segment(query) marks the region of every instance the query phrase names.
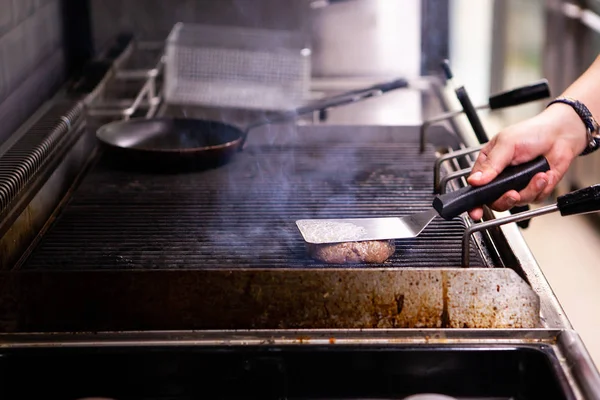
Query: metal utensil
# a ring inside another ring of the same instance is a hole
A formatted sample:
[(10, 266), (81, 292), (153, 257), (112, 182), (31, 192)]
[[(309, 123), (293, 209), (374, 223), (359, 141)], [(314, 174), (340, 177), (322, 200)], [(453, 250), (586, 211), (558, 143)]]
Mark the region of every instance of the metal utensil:
[(533, 177), (538, 173), (548, 171), (550, 167), (546, 159), (541, 156), (534, 160), (520, 165), (506, 168), (498, 177), (488, 184), (480, 187), (467, 186), (453, 192), (436, 196), (432, 203), (432, 208), (426, 211), (399, 218), (399, 217), (348, 219), (308, 219), (295, 221), (306, 243), (320, 244), (376, 240), (382, 240), (412, 238), (418, 236), (429, 223), (438, 215), (447, 220), (451, 219), (478, 206), (491, 203), (510, 190), (515, 190), (519, 191), (525, 188)]
[(177, 23), (172, 30), (166, 42), (165, 63), (165, 101), (169, 104), (173, 104), (265, 110), (270, 111), (285, 111), (300, 107), (309, 98), (311, 66), (310, 49), (305, 46), (305, 36), (299, 31), (278, 30), (184, 23)]
[(561, 216), (583, 215), (600, 211), (600, 184), (594, 185), (571, 192), (558, 197), (556, 203), (507, 217), (495, 219), (473, 225), (466, 229), (463, 235), (463, 242), (462, 265), (468, 268), (470, 261), (469, 247), (471, 236), (476, 232), (478, 232), (510, 223), (532, 218), (559, 211)]

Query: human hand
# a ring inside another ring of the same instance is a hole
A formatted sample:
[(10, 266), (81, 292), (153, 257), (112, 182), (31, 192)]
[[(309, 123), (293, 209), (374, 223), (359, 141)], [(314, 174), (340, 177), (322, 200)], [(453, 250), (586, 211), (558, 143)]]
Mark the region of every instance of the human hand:
[[(482, 148), (468, 179), (468, 183), (473, 186), (485, 185), (491, 181), (509, 165), (518, 165), (532, 160), (541, 155), (545, 156), (551, 169), (544, 173), (537, 173), (527, 187), (519, 192), (513, 190), (509, 191), (489, 206), (496, 211), (505, 211), (515, 206), (538, 202), (548, 197), (567, 171), (571, 163), (586, 147), (586, 128), (580, 118), (570, 106), (563, 104), (557, 103), (552, 105), (536, 116), (511, 126), (498, 133)], [(475, 208), (468, 213), (475, 220), (481, 219), (483, 212), (483, 208)]]

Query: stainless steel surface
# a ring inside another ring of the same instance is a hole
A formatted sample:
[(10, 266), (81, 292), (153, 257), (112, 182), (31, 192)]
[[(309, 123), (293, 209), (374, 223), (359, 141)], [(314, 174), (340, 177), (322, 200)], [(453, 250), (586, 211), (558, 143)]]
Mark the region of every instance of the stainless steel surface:
[(213, 331), (193, 332), (187, 331), (155, 332), (107, 332), (64, 334), (0, 334), (0, 347), (7, 349), (80, 348), (146, 348), (191, 346), (196, 347), (239, 346), (248, 347), (291, 346), (308, 350), (314, 347), (327, 346), (332, 348), (350, 346), (358, 348), (375, 345), (384, 348), (391, 348), (410, 345), (439, 346), (450, 348), (463, 345), (470, 345), (474, 348), (489, 348), (493, 346), (510, 346), (526, 344), (549, 347), (555, 352), (560, 370), (564, 373), (576, 399), (597, 399), (600, 395), (600, 377), (592, 365), (579, 336), (573, 330), (533, 329), (464, 329), (458, 330), (436, 329), (366, 329), (362, 330), (283, 330)]
[(139, 116), (150, 117), (155, 115), (163, 97), (162, 76), (164, 68), (163, 55), (164, 42), (141, 42), (133, 41), (115, 61), (112, 69), (97, 87), (86, 99), (88, 122), (92, 122), (95, 118), (106, 121), (111, 119), (124, 120)]
[(471, 237), (473, 233), (510, 223), (517, 222), (554, 212), (558, 210), (557, 204), (547, 206), (523, 212), (507, 217), (499, 218), (471, 225), (464, 233), (463, 242), (463, 251), (462, 262), (465, 267), (469, 267), (470, 257), (469, 250)]
[[(457, 111), (448, 112), (438, 115), (432, 118), (427, 119), (421, 126), (421, 135), (422, 139), (421, 143), (424, 145), (426, 142), (426, 135), (427, 131), (430, 126), (439, 122), (453, 118), (463, 114), (465, 112), (462, 110), (455, 110)], [(475, 107), (476, 110), (483, 110), (489, 108), (489, 105), (480, 105)]]
[(559, 335), (558, 345), (565, 359), (565, 364), (572, 366), (572, 370), (573, 376), (586, 398), (592, 399), (600, 397), (600, 375), (594, 364), (581, 339), (577, 333), (571, 330), (563, 330)]
[[(421, 67), (423, 47), (437, 38), (439, 47), (448, 41), (439, 20), (437, 25), (431, 24), (426, 35), (420, 32), (428, 17), (433, 19), (439, 14), (443, 15), (445, 5), (439, 4), (423, 12), (426, 1), (409, 2), (393, 0), (357, 0), (313, 11), (310, 20), (313, 63), (312, 68), (314, 77), (406, 76), (413, 77), (421, 75)], [(427, 51), (435, 52), (433, 48)]]
[(395, 217), (368, 218), (356, 219), (325, 219), (297, 220), (296, 224), (304, 239), (307, 243), (318, 244), (364, 241), (413, 238), (419, 235), (428, 224), (439, 214), (433, 209), (413, 214), (401, 218)]
[[(430, 125), (434, 123), (439, 122), (455, 117), (464, 113), (464, 110), (455, 110), (457, 111), (446, 112), (429, 119), (424, 122), (424, 125)], [(489, 104), (485, 104), (476, 106), (475, 107), (476, 110), (484, 110), (489, 108)]]
[[(83, 381), (98, 380), (113, 381), (125, 378), (124, 385), (130, 386), (126, 378), (147, 383), (135, 393), (149, 386), (156, 390), (161, 387), (149, 381), (149, 376), (157, 378), (190, 376), (192, 383), (201, 381), (212, 373), (185, 374), (213, 368), (213, 375), (235, 368), (254, 369), (258, 360), (268, 361), (267, 366), (274, 366), (272, 361), (279, 360), (277, 369), (262, 369), (267, 375), (254, 376), (242, 389), (248, 390), (256, 382), (273, 387), (267, 380), (285, 381), (284, 389), (278, 397), (295, 398), (292, 387), (300, 384), (303, 389), (316, 380), (326, 382), (324, 386), (337, 392), (307, 398), (345, 398), (340, 391), (352, 398), (358, 398), (358, 391), (351, 382), (365, 380), (370, 396), (363, 390), (364, 398), (395, 398), (399, 396), (430, 391), (456, 394), (460, 393), (470, 399), (477, 398), (494, 399), (498, 396), (528, 399), (544, 398), (579, 399), (584, 398), (572, 371), (564, 361), (560, 346), (556, 344), (559, 333), (552, 335), (537, 335), (535, 331), (519, 336), (520, 341), (512, 341), (502, 336), (473, 334), (469, 343), (436, 336), (436, 330), (419, 331), (419, 340), (414, 343), (407, 342), (403, 330), (389, 330), (380, 335), (376, 331), (366, 330), (369, 340), (355, 331), (314, 331), (272, 332), (275, 336), (262, 332), (211, 332), (206, 336), (188, 335), (184, 332), (174, 332), (169, 344), (165, 346), (145, 344), (132, 340), (133, 346), (119, 344), (110, 348), (72, 345), (61, 346), (43, 345), (37, 348), (2, 348), (2, 366), (6, 368), (6, 377), (18, 376), (25, 371), (37, 382), (49, 381), (50, 385), (42, 387), (49, 394), (56, 391), (56, 386), (50, 382), (61, 373), (75, 375)], [(173, 363), (173, 357), (153, 357), (157, 354), (185, 355), (184, 359), (197, 361), (186, 367), (185, 363)], [(72, 361), (58, 371), (52, 367), (48, 355), (52, 361), (63, 360), (67, 357)], [(146, 336), (167, 343), (168, 332), (152, 332), (155, 336)], [(289, 357), (290, 353), (306, 361), (304, 368), (299, 368)], [(368, 382), (390, 379), (384, 388)], [(235, 352), (243, 356), (241, 366), (233, 356)], [(331, 363), (332, 355), (340, 361), (335, 368)], [(308, 380), (306, 374), (325, 375)], [(100, 333), (100, 341), (111, 339)], [(329, 375), (331, 370), (340, 371), (339, 375)], [(356, 355), (340, 358), (335, 354)], [(37, 360), (28, 366), (25, 360)], [(73, 373), (79, 366), (84, 371)], [(220, 354), (210, 358), (210, 352)], [(388, 391), (394, 383), (396, 390)], [(119, 353), (126, 357), (112, 357)], [(352, 385), (354, 390), (343, 390)], [(222, 370), (224, 361), (228, 370)], [(6, 382), (17, 389), (13, 382)], [(170, 383), (182, 382), (170, 379)], [(145, 379), (140, 379), (140, 371)], [(94, 361), (103, 365), (94, 365)]]
[(168, 103), (192, 106), (229, 107), (270, 111), (296, 109), (308, 99), (311, 59), (309, 50), (300, 32), (259, 29), (177, 23), (167, 39), (165, 58), (165, 99)]
[[(141, 88), (133, 100), (119, 100), (110, 102), (104, 101), (100, 101), (92, 102), (88, 108), (88, 115), (94, 117), (115, 117), (127, 120), (131, 118), (142, 107), (145, 111), (144, 116), (149, 117), (155, 114), (160, 103), (161, 99), (157, 92), (156, 83), (156, 78), (160, 72), (159, 68), (151, 70), (146, 76), (146, 79), (141, 80)], [(130, 75), (120, 74), (115, 78), (123, 80), (130, 79)]]
[[(578, 334), (570, 329), (549, 329), (545, 328), (523, 329), (438, 329), (428, 328), (398, 329), (329, 329), (263, 330), (257, 329), (247, 330), (161, 331), (87, 332), (64, 333), (60, 332), (48, 333), (0, 333), (0, 348), (27, 348), (59, 346), (64, 347), (92, 347), (167, 346), (165, 347), (188, 345), (202, 346), (207, 345), (241, 345), (256, 346), (273, 344), (278, 345), (317, 346), (322, 345), (358, 345), (379, 344), (384, 345), (407, 344), (466, 344), (470, 343), (484, 345), (498, 344), (541, 343), (553, 346), (560, 344), (564, 340), (563, 346), (572, 345), (580, 341)], [(561, 340), (561, 335), (566, 332), (566, 337)]]
[[(541, 302), (540, 314), (545, 327), (549, 328), (568, 329), (572, 329), (572, 326), (555, 294), (549, 284), (530, 249), (527, 245), (518, 226), (512, 223), (499, 227), (499, 234), (505, 242), (514, 256), (512, 263), (518, 263), (522, 271), (523, 275), (540, 298)], [(506, 216), (509, 213), (495, 213), (496, 217)]]

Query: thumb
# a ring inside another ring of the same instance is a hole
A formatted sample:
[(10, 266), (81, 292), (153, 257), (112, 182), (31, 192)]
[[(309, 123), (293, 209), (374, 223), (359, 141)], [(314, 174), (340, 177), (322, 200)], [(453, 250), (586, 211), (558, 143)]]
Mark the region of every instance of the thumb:
[(508, 166), (510, 165), (515, 155), (514, 146), (510, 144), (505, 144), (498, 141), (496, 136), (481, 150), (477, 159), (467, 180), (470, 185), (475, 186), (485, 185), (491, 181)]

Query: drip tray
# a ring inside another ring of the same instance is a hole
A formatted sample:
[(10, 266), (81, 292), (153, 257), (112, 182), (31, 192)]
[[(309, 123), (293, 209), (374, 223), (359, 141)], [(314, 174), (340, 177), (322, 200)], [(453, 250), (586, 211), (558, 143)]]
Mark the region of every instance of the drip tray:
[(302, 346), (226, 347), (219, 348), (183, 347), (48, 348), (4, 350), (0, 357), (0, 397), (5, 399), (57, 398), (72, 399), (91, 397), (127, 399), (257, 398), (318, 399), (401, 399), (418, 393), (438, 393), (462, 399), (574, 399), (573, 395), (567, 387), (566, 380), (551, 347), (541, 344), (509, 347), (492, 346), (480, 347), (435, 345), (412, 347), (401, 346), (380, 348), (331, 346), (325, 347)]

